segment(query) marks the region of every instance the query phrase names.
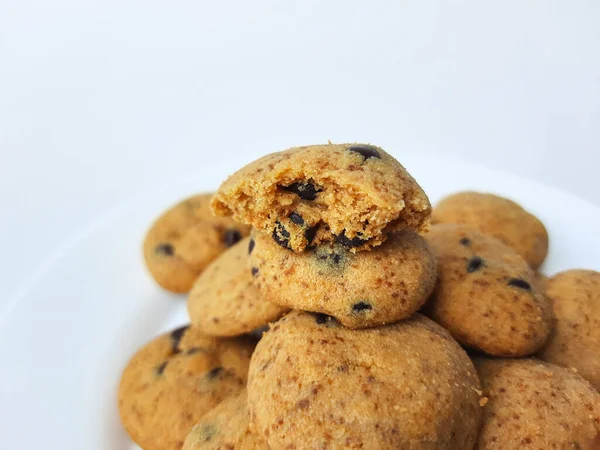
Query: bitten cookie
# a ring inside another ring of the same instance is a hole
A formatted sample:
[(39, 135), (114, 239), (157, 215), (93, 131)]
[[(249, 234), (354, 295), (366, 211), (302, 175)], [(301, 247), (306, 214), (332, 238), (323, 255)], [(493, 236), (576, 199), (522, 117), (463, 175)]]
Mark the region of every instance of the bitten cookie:
[(118, 395), (121, 420), (130, 437), (145, 450), (180, 450), (186, 436), (200, 417), (224, 399), (239, 392), (246, 384), (248, 366), (255, 342), (248, 339), (218, 339), (206, 336), (194, 327), (182, 327), (154, 339), (136, 353), (123, 372)]
[(380, 148), (363, 144), (329, 144), (293, 148), (266, 156), (246, 166), (227, 179), (219, 188), (212, 202), (214, 213), (224, 216), (230, 216), (267, 234), (281, 246), (296, 251), (302, 251), (308, 246), (334, 241), (348, 248), (353, 252), (377, 246), (385, 240), (387, 233), (406, 228), (423, 231), (428, 228), (431, 208), (428, 198), (421, 188), (400, 163)]
[(182, 450), (267, 450), (268, 446), (264, 440), (253, 431), (250, 422), (250, 416), (247, 405), (247, 394), (245, 388), (237, 395), (222, 402), (203, 416), (187, 437)]
[(406, 230), (390, 234), (386, 242), (371, 251), (353, 254), (342, 245), (333, 243), (323, 244), (300, 253), (293, 252), (280, 247), (268, 236), (261, 233), (253, 233), (252, 238), (255, 242), (250, 257), (256, 286), (265, 299), (291, 308), (324, 313), (334, 316), (344, 325), (351, 328), (365, 328), (398, 321), (409, 316), (421, 307), (434, 289), (436, 277), (436, 262), (424, 238), (412, 231)]
[(249, 233), (250, 228), (244, 225), (238, 224), (231, 219), (213, 216), (210, 207), (211, 194), (201, 194), (189, 198), (171, 207), (158, 218), (147, 232), (143, 247), (144, 258), (149, 271), (157, 283), (167, 290), (175, 292), (188, 292), (197, 277), (207, 265), (226, 249), (230, 247)]
[(460, 343), (495, 356), (522, 356), (534, 353), (545, 343), (551, 327), (551, 308), (537, 283), (534, 273), (524, 260), (509, 247), (496, 239), (465, 225), (444, 224), (433, 226), (431, 231), (426, 237), (438, 261), (438, 283), (426, 310), (433, 319), (449, 330)]
[(476, 449), (482, 450), (539, 449), (562, 449), (596, 450), (600, 448), (600, 396), (589, 383), (573, 371), (533, 359), (509, 360), (478, 359), (474, 361), (479, 374), (487, 402), (484, 407), (483, 422)]
[(480, 423), (479, 382), (471, 362), (465, 353), (444, 329), (419, 314), (398, 323), (384, 327), (354, 330), (343, 327), (334, 319), (326, 315), (293, 311), (275, 323), (258, 344), (251, 362), (248, 386), (248, 404), (256, 429), (267, 441), (271, 448), (324, 449), (395, 449), (462, 450), (473, 448)]
[(207, 334), (218, 336), (232, 336), (244, 334), (278, 319), (290, 309), (267, 301), (260, 294), (253, 284), (253, 280), (248, 257), (250, 238), (246, 237), (226, 251), (208, 266), (195, 282), (190, 293), (187, 305), (191, 321)]
[(555, 321), (553, 329), (546, 345), (539, 354), (540, 358), (562, 366), (574, 368), (600, 391), (600, 273), (588, 270), (570, 270), (556, 275), (547, 282), (546, 294), (553, 308)]
[(438, 203), (434, 209), (432, 216), (432, 223), (453, 223), (470, 225), (485, 233), (493, 236), (512, 248), (527, 261), (530, 266), (534, 269), (541, 265), (547, 255), (549, 242), (547, 231), (541, 221), (511, 200), (491, 194), (487, 194), (475, 192), (462, 192), (447, 197)]

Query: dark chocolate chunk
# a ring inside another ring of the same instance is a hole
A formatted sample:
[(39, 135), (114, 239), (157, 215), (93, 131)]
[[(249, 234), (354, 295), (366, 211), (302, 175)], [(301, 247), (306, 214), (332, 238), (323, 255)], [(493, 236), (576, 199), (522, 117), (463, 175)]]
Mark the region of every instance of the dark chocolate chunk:
[(508, 285), (511, 286), (526, 290), (531, 290), (531, 285), (526, 281), (522, 279), (518, 278), (513, 278), (508, 281)]
[(252, 275), (253, 276), (257, 276), (259, 272), (259, 269), (256, 267), (252, 267), (251, 271)]
[(307, 182), (297, 182), (288, 186), (284, 186), (283, 189), (287, 191), (292, 192), (298, 195), (302, 199), (311, 201), (316, 199), (319, 192), (323, 190), (320, 188), (316, 188), (313, 183)]
[(287, 217), (294, 223), (301, 226), (305, 224), (304, 220), (300, 214), (293, 212)]
[(224, 370), (223, 367), (215, 367), (206, 373), (206, 377), (209, 379), (214, 379), (220, 375)]
[(353, 238), (346, 237), (345, 232), (335, 237), (335, 242), (336, 242), (347, 248), (354, 248), (362, 245), (366, 243), (369, 239), (361, 239), (360, 234)]
[(178, 328), (172, 331), (170, 335), (172, 342), (172, 350), (175, 354), (176, 353), (180, 351), (178, 347), (181, 340), (186, 331), (189, 327), (189, 325), (187, 325)]
[(467, 264), (466, 269), (468, 273), (472, 273), (478, 270), (484, 266), (484, 262), (480, 257), (476, 256), (475, 256), (468, 260)]
[(275, 227), (273, 231), (272, 236), (276, 243), (285, 248), (290, 250), (289, 243), (290, 233), (278, 220)]
[(248, 245), (248, 254), (250, 255), (254, 249), (255, 247), (255, 242), (253, 238), (251, 238)]
[(374, 147), (367, 145), (362, 144), (360, 145), (356, 145), (352, 146), (347, 149), (349, 151), (358, 153), (363, 156), (364, 160), (366, 160), (372, 157), (377, 158), (381, 158), (379, 153)]
[(230, 229), (225, 232), (225, 233), (223, 237), (223, 242), (225, 243), (226, 247), (230, 247), (237, 243), (242, 237), (241, 232), (236, 229)]
[(155, 249), (155, 253), (163, 255), (172, 256), (174, 255), (175, 251), (175, 250), (172, 244), (168, 243), (162, 243), (157, 245)]
[(162, 375), (168, 363), (168, 361), (166, 361), (162, 363), (156, 368), (156, 374), (158, 375)]
[(460, 239), (459, 243), (467, 247), (471, 245), (471, 240), (469, 239), (470, 238), (464, 237)]
[(354, 313), (359, 313), (363, 311), (371, 310), (372, 306), (364, 301), (360, 301), (352, 306), (352, 309)]

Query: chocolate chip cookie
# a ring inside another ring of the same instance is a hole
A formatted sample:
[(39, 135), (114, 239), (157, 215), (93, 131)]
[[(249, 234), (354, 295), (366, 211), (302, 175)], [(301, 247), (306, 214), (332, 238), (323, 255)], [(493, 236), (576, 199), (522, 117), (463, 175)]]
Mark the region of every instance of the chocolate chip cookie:
[(188, 292), (196, 278), (209, 263), (225, 250), (250, 233), (250, 227), (238, 224), (229, 218), (215, 217), (212, 213), (210, 207), (211, 194), (200, 194), (189, 198), (171, 207), (158, 218), (147, 232), (143, 247), (144, 258), (149, 271), (158, 284), (169, 291), (178, 292)]
[(554, 326), (547, 343), (538, 356), (542, 359), (563, 366), (576, 368), (580, 374), (600, 391), (600, 272), (588, 270), (570, 270), (554, 275), (547, 283), (546, 294), (552, 306), (554, 314)]
[(246, 166), (231, 176), (220, 186), (211, 204), (215, 213), (222, 216), (232, 216), (240, 222), (252, 225), (258, 230), (269, 235), (278, 245), (294, 251), (301, 251), (310, 246), (334, 241), (353, 252), (374, 247), (382, 243), (390, 232), (402, 229), (412, 229), (418, 232), (427, 230), (431, 211), (429, 200), (421, 188), (400, 163), (379, 147), (363, 144), (329, 144), (298, 147), (268, 155)]
[(265, 300), (255, 287), (248, 256), (250, 240), (248, 236), (222, 254), (208, 266), (195, 282), (191, 290), (187, 305), (190, 318), (192, 322), (206, 333), (217, 336), (232, 336), (244, 334), (278, 319), (290, 309)]
[(473, 366), (467, 355), (445, 330), (430, 320), (418, 314), (396, 324), (375, 328), (352, 330), (341, 326), (334, 318), (321, 314), (293, 311), (275, 323), (258, 344), (251, 361), (248, 386), (248, 404), (257, 432), (264, 437), (271, 448), (322, 449), (428, 449), (461, 450), (473, 448), (480, 423), (479, 382)]
[(438, 283), (426, 310), (432, 318), (450, 331), (457, 341), (465, 345), (495, 356), (522, 356), (532, 354), (544, 344), (551, 329), (551, 309), (542, 291), (538, 286), (535, 274), (525, 261), (513, 250), (498, 240), (466, 225), (442, 224), (433, 226), (426, 238), (438, 261)]
[(476, 449), (482, 450), (535, 449), (565, 449), (594, 450), (600, 448), (600, 396), (589, 383), (576, 373), (568, 369), (532, 359), (509, 360), (476, 358), (474, 361), (480, 377), (486, 399), (483, 415), (483, 422)]
[(536, 268), (542, 264), (548, 252), (549, 239), (546, 229), (541, 221), (536, 217), (511, 200), (491, 194), (475, 192), (462, 192), (447, 197), (438, 203), (434, 209), (432, 216), (432, 223), (455, 223), (473, 226), (486, 234), (490, 234), (512, 248), (527, 261), (532, 268)]
[(243, 389), (246, 383), (248, 366), (255, 341), (248, 339), (218, 339), (204, 335), (195, 327), (182, 327), (154, 339), (137, 352), (129, 362), (122, 375), (118, 396), (121, 421), (132, 439), (145, 450), (180, 450), (186, 436), (201, 417), (220, 402)]
[(290, 308), (324, 313), (334, 316), (345, 326), (352, 328), (365, 328), (398, 321), (409, 316), (421, 307), (434, 289), (436, 277), (436, 262), (424, 238), (410, 229), (390, 234), (386, 242), (371, 251), (354, 253), (339, 243), (325, 243), (301, 252), (293, 252), (278, 246), (268, 235), (252, 232), (251, 271), (258, 289), (265, 299)]
[(265, 450), (269, 448), (264, 440), (251, 429), (250, 416), (247, 405), (247, 393), (245, 389), (237, 395), (222, 402), (203, 416), (187, 437), (182, 450)]

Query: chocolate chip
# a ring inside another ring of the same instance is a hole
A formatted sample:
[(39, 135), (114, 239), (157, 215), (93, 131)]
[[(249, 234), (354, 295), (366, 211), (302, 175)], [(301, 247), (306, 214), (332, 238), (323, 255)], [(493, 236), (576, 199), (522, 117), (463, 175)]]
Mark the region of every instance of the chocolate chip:
[(293, 212), (287, 217), (294, 223), (301, 226), (305, 224), (304, 220), (300, 214)]
[(252, 267), (251, 272), (254, 277), (258, 275), (259, 271), (260, 270), (256, 267)]
[(157, 245), (155, 249), (155, 253), (163, 255), (172, 256), (174, 255), (175, 251), (175, 250), (172, 244), (168, 243), (162, 243)]
[(289, 243), (290, 233), (285, 228), (278, 220), (275, 227), (273, 231), (272, 236), (276, 243), (285, 248), (290, 250)]
[(484, 262), (480, 257), (476, 256), (475, 256), (470, 259), (467, 263), (466, 269), (468, 273), (472, 273), (478, 270), (482, 267), (484, 266)]
[(223, 367), (215, 367), (206, 373), (206, 378), (211, 379), (211, 380), (216, 378), (217, 377), (224, 371)]
[(369, 304), (363, 301), (357, 303), (352, 306), (352, 309), (354, 313), (359, 313), (363, 311), (371, 310), (372, 308), (373, 307)]
[(513, 278), (508, 281), (508, 285), (511, 286), (526, 290), (531, 290), (531, 285), (526, 281), (522, 279), (518, 278)]
[(362, 245), (366, 243), (369, 239), (363, 239), (360, 237), (360, 233), (354, 238), (347, 238), (344, 231), (343, 233), (335, 237), (335, 242), (336, 242), (347, 248), (354, 248)]
[(175, 353), (179, 352), (179, 348), (178, 347), (181, 340), (186, 331), (189, 327), (189, 325), (185, 326), (183, 326), (176, 329), (171, 332), (170, 335), (172, 342), (172, 351)]
[(460, 239), (459, 243), (467, 247), (471, 245), (471, 240), (468, 238), (464, 237)]
[(316, 188), (313, 183), (307, 182), (297, 182), (288, 186), (284, 186), (283, 189), (287, 191), (292, 192), (298, 195), (302, 199), (311, 201), (316, 199), (318, 193), (322, 191), (322, 189)]
[(308, 244), (311, 244), (315, 237), (319, 227), (320, 226), (316, 225), (313, 227), (309, 228), (305, 230), (304, 235), (304, 236), (307, 240)]
[(325, 262), (329, 267), (338, 269), (345, 261), (347, 251), (343, 248), (341, 246), (337, 246), (333, 248), (321, 246), (315, 250), (315, 254), (317, 258), (321, 261)]
[(225, 243), (226, 247), (231, 247), (239, 241), (242, 237), (241, 233), (238, 230), (234, 229), (230, 229), (225, 232), (223, 239), (224, 244)]
[(352, 146), (347, 149), (349, 151), (358, 153), (363, 156), (364, 160), (366, 160), (372, 157), (377, 158), (381, 158), (379, 153), (374, 147), (367, 145), (362, 144), (360, 145), (356, 145)]
[(251, 238), (248, 245), (248, 254), (250, 255), (254, 249), (255, 247), (255, 242), (253, 238)]
[(166, 361), (162, 363), (156, 368), (156, 374), (158, 375), (162, 375), (168, 363), (168, 361)]

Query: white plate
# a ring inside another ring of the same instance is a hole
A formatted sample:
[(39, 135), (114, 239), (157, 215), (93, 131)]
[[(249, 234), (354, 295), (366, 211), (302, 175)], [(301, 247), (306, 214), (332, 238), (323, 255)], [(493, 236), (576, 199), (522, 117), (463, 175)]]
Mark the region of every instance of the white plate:
[[(166, 206), (188, 194), (215, 188), (225, 175), (236, 169), (236, 163), (218, 154), (193, 176), (123, 205), (76, 237), (57, 254), (42, 264), (29, 281), (8, 303), (8, 308), (0, 312), (0, 421), (2, 448), (19, 449), (101, 450), (134, 448), (119, 424), (116, 402), (116, 389), (121, 369), (135, 349), (154, 335), (186, 320), (183, 297), (161, 291), (146, 274), (141, 257), (141, 241), (148, 224)], [(494, 192), (513, 198), (537, 215), (548, 227), (551, 238), (551, 252), (543, 270), (548, 273), (575, 267), (600, 269), (600, 237), (597, 232), (600, 221), (600, 211), (597, 207), (565, 193), (513, 176), (459, 162), (396, 154), (423, 186), (434, 202), (444, 195), (458, 190), (473, 189)]]

